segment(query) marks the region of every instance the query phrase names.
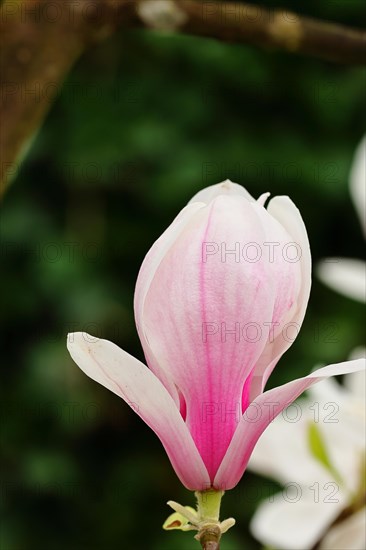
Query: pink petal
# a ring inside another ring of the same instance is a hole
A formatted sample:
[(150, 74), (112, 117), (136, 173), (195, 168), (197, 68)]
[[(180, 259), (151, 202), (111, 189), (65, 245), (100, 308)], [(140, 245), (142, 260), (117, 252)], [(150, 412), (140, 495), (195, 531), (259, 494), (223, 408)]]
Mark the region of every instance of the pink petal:
[[(288, 299), (294, 302), (286, 313), (282, 303), (286, 293), (278, 292), (278, 313), (282, 313), (282, 318), (272, 319), (280, 323), (277, 326), (273, 325), (273, 331), (270, 335), (270, 339), (256, 365), (251, 386), (251, 401), (262, 392), (268, 379), (276, 364), (285, 351), (291, 346), (301, 326), (305, 315), (311, 287), (311, 258), (308, 238), (305, 226), (299, 211), (292, 201), (286, 196), (280, 196), (272, 199), (269, 204), (267, 210), (273, 219), (273, 224), (266, 223), (268, 242), (277, 242), (281, 244), (275, 247), (275, 259), (282, 256), (282, 260), (287, 258), (287, 251), (297, 250), (293, 247), (285, 248), (289, 242), (297, 243), (301, 252), (300, 261), (295, 263), (281, 261), (277, 268), (277, 280), (280, 285), (286, 284), (286, 280), (291, 284), (290, 267), (294, 268), (292, 271), (295, 276), (297, 267), (297, 288), (288, 294)], [(283, 234), (288, 235), (281, 241), (278, 237), (278, 233), (273, 230), (276, 223), (282, 224)], [(281, 255), (276, 254), (281, 250)]]
[(159, 437), (180, 480), (190, 491), (205, 488), (210, 485), (207, 471), (190, 434), (174, 401), (159, 379), (143, 364), (111, 342), (93, 337), (85, 333), (69, 333), (68, 340), (68, 348), (72, 357), (81, 369), (91, 378), (104, 386), (126, 401), (131, 407), (148, 425)]
[[(235, 254), (224, 254), (224, 261), (219, 249), (227, 252), (238, 244), (256, 243), (260, 248), (267, 238), (262, 214), (269, 216), (260, 204), (248, 201), (244, 196), (218, 195), (208, 206), (197, 211), (161, 261), (149, 288), (141, 317), (148, 342), (163, 369), (167, 372), (183, 394), (187, 407), (187, 423), (212, 480), (226, 451), (241, 415), (241, 402), (244, 385), (266, 344), (279, 288), (275, 276), (274, 265), (264, 258), (253, 262), (237, 258)], [(272, 239), (283, 240), (284, 231), (278, 223), (273, 229)], [(286, 274), (298, 268), (288, 264)], [(289, 297), (285, 287), (285, 294), (280, 302), (286, 302)], [(204, 258), (203, 254), (217, 250)], [(236, 334), (225, 332), (235, 330)]]
[(204, 204), (196, 203), (185, 207), (178, 215), (170, 225), (153, 245), (146, 256), (141, 266), (136, 283), (134, 302), (135, 317), (137, 329), (147, 362), (150, 368), (161, 381), (172, 396), (178, 406), (180, 400), (177, 390), (172, 380), (157, 359), (155, 358), (146, 338), (143, 321), (143, 314), (146, 296), (157, 269), (165, 255), (183, 230), (194, 214), (204, 206)]
[(227, 180), (217, 184), (209, 186), (201, 190), (196, 194), (191, 199), (188, 204), (199, 202), (204, 202), (202, 203), (208, 204), (217, 197), (221, 195), (228, 196), (241, 196), (245, 198), (251, 202), (255, 202), (255, 200), (244, 187), (227, 179)]
[(356, 360), (330, 365), (317, 370), (306, 377), (295, 380), (270, 390), (256, 397), (244, 414), (235, 432), (225, 456), (214, 479), (214, 487), (225, 490), (231, 489), (238, 483), (244, 472), (253, 449), (258, 439), (274, 417), (290, 404), (304, 391), (311, 385), (331, 376), (354, 372), (365, 369), (365, 359)]

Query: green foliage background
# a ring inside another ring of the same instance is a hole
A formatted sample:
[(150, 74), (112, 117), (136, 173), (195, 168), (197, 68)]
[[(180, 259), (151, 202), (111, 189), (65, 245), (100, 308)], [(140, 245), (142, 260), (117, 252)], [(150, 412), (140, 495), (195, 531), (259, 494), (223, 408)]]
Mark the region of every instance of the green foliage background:
[[(4, 462), (1, 485), (3, 516), (0, 541), (2, 550), (113, 548), (184, 550), (197, 547), (190, 534), (164, 533), (160, 527), (169, 512), (164, 502), (170, 499), (193, 505), (193, 497), (180, 485), (156, 436), (121, 400), (83, 375), (71, 360), (64, 345), (67, 331), (82, 330), (113, 340), (130, 353), (144, 360), (133, 321), (133, 292), (139, 266), (151, 245), (195, 192), (201, 188), (228, 178), (243, 184), (255, 197), (266, 191), (290, 195), (300, 209), (308, 229), (314, 261), (329, 255), (360, 257), (363, 241), (348, 189), (348, 178), (353, 152), (363, 133), (365, 69), (345, 67), (296, 56), (204, 39), (139, 32), (119, 33), (88, 51), (69, 76), (4, 201), (1, 230), (4, 352), (3, 361), (2, 453)], [(300, 336), (278, 365), (270, 385), (281, 383), (309, 372), (317, 364), (346, 359), (352, 348), (361, 342), (362, 306), (332, 292), (315, 279), (307, 316)], [(223, 516), (236, 516), (237, 526), (223, 539), (222, 550), (255, 550), (261, 547), (249, 534), (248, 523), (259, 501), (279, 487), (247, 473), (237, 488), (224, 496)], [(362, 26), (361, 1), (307, 2), (306, 14)], [(286, 2), (289, 8), (304, 12), (303, 3)]]

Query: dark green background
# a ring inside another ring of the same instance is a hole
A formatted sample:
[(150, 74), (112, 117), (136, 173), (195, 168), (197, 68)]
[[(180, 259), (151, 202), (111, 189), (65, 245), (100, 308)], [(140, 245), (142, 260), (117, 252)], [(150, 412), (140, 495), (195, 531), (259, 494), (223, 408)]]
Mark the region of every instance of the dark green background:
[[(363, 243), (360, 228), (348, 192), (348, 175), (355, 148), (364, 131), (364, 101), (365, 71), (287, 54), (196, 38), (140, 32), (119, 33), (88, 51), (69, 76), (4, 201), (1, 231), (2, 242), (3, 340), (2, 474), (1, 493), (4, 520), (1, 530), (1, 550), (115, 548), (183, 550), (198, 547), (189, 533), (163, 533), (161, 525), (170, 511), (165, 503), (169, 499), (193, 505), (192, 495), (181, 486), (156, 436), (121, 400), (83, 375), (68, 356), (65, 341), (67, 331), (82, 330), (113, 340), (130, 353), (144, 360), (133, 320), (133, 290), (139, 266), (152, 243), (197, 190), (228, 177), (244, 185), (256, 198), (263, 192), (289, 195), (300, 209), (308, 229), (314, 262), (328, 255), (360, 257)], [(271, 385), (308, 373), (316, 364), (344, 360), (353, 347), (361, 342), (362, 306), (336, 294), (315, 280), (306, 319), (300, 336), (276, 368)], [(249, 535), (247, 525), (259, 500), (278, 487), (247, 473), (237, 488), (225, 495), (222, 516), (235, 516), (238, 525), (223, 538), (222, 550), (253, 550), (261, 546)], [(306, 13), (362, 26), (362, 1), (307, 2)], [(290, 7), (304, 13), (305, 3), (286, 2)]]

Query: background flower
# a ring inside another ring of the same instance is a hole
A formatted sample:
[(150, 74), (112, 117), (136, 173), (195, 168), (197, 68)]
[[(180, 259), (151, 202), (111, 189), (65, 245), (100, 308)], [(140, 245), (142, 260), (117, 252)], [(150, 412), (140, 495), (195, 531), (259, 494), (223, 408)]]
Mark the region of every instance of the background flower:
[[(364, 471), (366, 453), (365, 398), (365, 372), (346, 374), (344, 388), (332, 378), (309, 389), (308, 398), (297, 401), (300, 413), (297, 422), (291, 421), (291, 416), (279, 416), (262, 436), (255, 449), (248, 467), (256, 472), (279, 480), (285, 487), (283, 491), (268, 499), (260, 505), (251, 523), (252, 532), (264, 544), (287, 550), (306, 550), (313, 547), (323, 538), (321, 548), (331, 549), (350, 548), (361, 550), (365, 547), (366, 516), (361, 513), (365, 488)], [(344, 546), (338, 546), (337, 540), (342, 541)], [(356, 523), (358, 528), (348, 527)]]
[[(337, 257), (324, 259), (317, 265), (317, 274), (320, 279), (331, 288), (344, 295), (360, 302), (366, 302), (366, 262), (358, 259)], [(351, 168), (349, 181), (351, 196), (364, 234), (366, 235), (366, 137), (365, 135), (356, 150)]]

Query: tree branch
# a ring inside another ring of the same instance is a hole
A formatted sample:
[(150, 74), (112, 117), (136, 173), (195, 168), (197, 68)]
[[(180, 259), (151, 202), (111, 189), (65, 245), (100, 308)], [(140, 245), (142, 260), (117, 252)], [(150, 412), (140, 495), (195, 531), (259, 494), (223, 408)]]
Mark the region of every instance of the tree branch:
[(303, 16), (284, 10), (271, 10), (258, 6), (229, 2), (219, 3), (189, 0), (181, 0), (179, 4), (188, 16), (187, 22), (181, 30), (188, 33), (217, 38), (236, 42), (253, 44), (257, 46), (286, 50), (290, 52), (314, 56), (320, 59), (350, 64), (366, 64), (366, 32), (348, 28), (344, 26)]
[(114, 9), (108, 2), (60, 0), (4, 0), (0, 10), (0, 31), (2, 38), (1, 57), (0, 61), (1, 85), (0, 115), (2, 121), (0, 138), (1, 158), (0, 174), (1, 182), (0, 191), (2, 195), (6, 185), (16, 174), (18, 165), (28, 148), (30, 142), (40, 126), (61, 87), (65, 77), (86, 46), (109, 35), (114, 29), (112, 13)]
[(270, 48), (275, 48), (350, 65), (365, 64), (366, 36), (364, 32), (327, 22), (320, 21), (281, 10), (270, 10), (257, 6), (232, 2), (212, 2), (201, 0), (5, 0), (0, 7), (0, 30), (2, 37), (1, 70), (1, 93), (0, 112), (2, 127), (0, 138), (1, 158), (1, 192), (16, 173), (18, 164), (25, 153), (32, 138), (42, 123), (69, 70), (87, 46), (110, 35), (117, 28), (159, 28), (194, 35)]

